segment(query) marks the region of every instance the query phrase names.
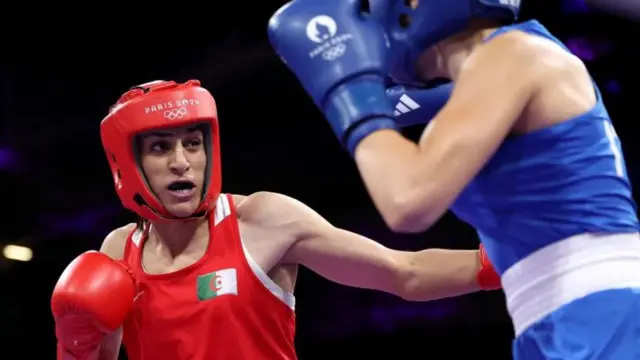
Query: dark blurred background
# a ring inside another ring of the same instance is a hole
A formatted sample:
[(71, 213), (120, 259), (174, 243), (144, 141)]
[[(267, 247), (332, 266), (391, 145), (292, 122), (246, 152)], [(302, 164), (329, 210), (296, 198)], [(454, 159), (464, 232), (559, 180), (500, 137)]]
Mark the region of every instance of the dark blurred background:
[[(266, 22), (283, 1), (269, 0), (250, 3), (237, 2), (141, 4), (137, 11), (132, 4), (66, 7), (61, 4), (30, 6), (18, 11), (5, 11), (0, 66), (0, 181), (4, 202), (0, 236), (0, 249), (12, 243), (32, 250), (21, 259), (0, 258), (0, 359), (54, 359), (55, 337), (49, 306), (50, 293), (62, 269), (82, 251), (98, 248), (107, 232), (134, 219), (133, 215), (123, 210), (116, 195), (99, 139), (99, 124), (111, 104), (132, 85), (159, 79), (174, 80), (200, 79), (217, 99), (221, 124), (224, 192), (247, 194), (260, 190), (278, 191), (306, 202), (336, 225), (367, 235), (390, 247), (416, 250), (431, 247), (475, 249), (479, 243), (473, 231), (449, 215), (426, 234), (406, 236), (389, 232), (371, 204), (351, 159), (340, 147), (318, 111), (291, 74), (272, 52), (266, 39)], [(301, 359), (349, 359), (357, 356), (397, 359), (421, 358), (440, 359), (465, 358), (477, 351), (492, 359), (509, 359), (512, 332), (501, 292), (483, 293), (428, 303), (409, 303), (385, 294), (340, 287), (303, 269), (297, 286), (298, 348)], [(524, 1), (523, 18), (538, 18), (584, 60), (602, 91), (625, 150), (629, 171), (637, 187), (639, 175), (637, 113), (638, 48), (640, 12), (629, 0), (609, 0), (606, 13), (579, 0)], [(408, 136), (419, 134), (419, 129), (409, 129)], [(389, 348), (393, 355), (382, 356), (382, 350)]]

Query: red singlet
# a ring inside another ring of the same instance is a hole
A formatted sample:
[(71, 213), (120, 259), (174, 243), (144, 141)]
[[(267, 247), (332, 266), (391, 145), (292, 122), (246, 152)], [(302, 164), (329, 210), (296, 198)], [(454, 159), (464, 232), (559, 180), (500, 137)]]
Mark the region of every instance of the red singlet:
[(295, 300), (292, 294), (284, 292), (254, 262), (244, 248), (240, 238), (236, 213), (231, 196), (223, 194), (218, 199), (215, 210), (209, 217), (210, 239), (206, 253), (200, 260), (184, 269), (166, 274), (154, 275), (146, 274), (141, 265), (141, 256), (144, 242), (147, 237), (146, 230), (136, 229), (130, 234), (125, 245), (125, 260), (132, 268), (140, 282), (140, 293), (133, 310), (123, 326), (123, 342), (130, 360), (267, 360), (296, 359), (294, 344), (295, 322)]

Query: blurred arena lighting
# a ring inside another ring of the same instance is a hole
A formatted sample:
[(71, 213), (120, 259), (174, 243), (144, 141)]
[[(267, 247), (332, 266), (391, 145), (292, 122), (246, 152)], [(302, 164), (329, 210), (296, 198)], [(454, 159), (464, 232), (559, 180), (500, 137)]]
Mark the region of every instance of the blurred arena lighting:
[(3, 250), (3, 254), (5, 258), (16, 261), (27, 262), (31, 260), (33, 256), (33, 253), (31, 249), (27, 247), (16, 245), (10, 245), (5, 246)]
[(609, 80), (605, 85), (605, 90), (609, 93), (613, 94), (617, 94), (620, 93), (620, 89), (621, 87), (619, 82), (615, 80)]
[(636, 0), (584, 0), (589, 6), (617, 14), (621, 16), (629, 18), (640, 22), (640, 1)]
[(14, 151), (10, 150), (12, 149), (0, 147), (0, 170), (6, 170), (15, 168), (17, 164), (17, 156)]
[(586, 13), (588, 12), (588, 7), (584, 0), (563, 0), (561, 3), (563, 12), (567, 14)]
[(570, 49), (573, 54), (577, 56), (581, 59), (585, 61), (591, 61), (595, 60), (597, 56), (596, 51), (593, 45), (588, 39), (582, 38), (576, 37), (578, 38), (571, 38), (566, 41), (566, 46)]

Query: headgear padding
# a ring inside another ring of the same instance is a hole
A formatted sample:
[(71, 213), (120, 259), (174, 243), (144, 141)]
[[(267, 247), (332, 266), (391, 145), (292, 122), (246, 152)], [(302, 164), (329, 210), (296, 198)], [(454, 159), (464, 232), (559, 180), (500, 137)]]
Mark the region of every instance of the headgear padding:
[(517, 18), (520, 6), (520, 0), (418, 0), (415, 10), (410, 7), (409, 1), (399, 0), (369, 0), (371, 16), (383, 26), (389, 39), (391, 64), (389, 75), (397, 82), (407, 84), (418, 84), (422, 83), (417, 74), (416, 67), (420, 56), (425, 50), (448, 37), (464, 29), (472, 18), (494, 19), (503, 21), (514, 22)]

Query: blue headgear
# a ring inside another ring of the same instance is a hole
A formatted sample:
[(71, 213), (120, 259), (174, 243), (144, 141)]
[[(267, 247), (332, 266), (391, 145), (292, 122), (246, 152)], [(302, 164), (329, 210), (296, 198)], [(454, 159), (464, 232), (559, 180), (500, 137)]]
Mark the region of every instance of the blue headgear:
[(423, 51), (431, 46), (465, 28), (471, 18), (478, 18), (495, 19), (513, 22), (517, 19), (521, 0), (419, 0), (417, 7), (413, 9), (409, 6), (410, 0), (370, 0), (370, 6), (371, 16), (383, 26), (389, 39), (391, 63), (389, 76), (399, 83), (422, 83), (416, 73), (416, 66), (419, 58)]

